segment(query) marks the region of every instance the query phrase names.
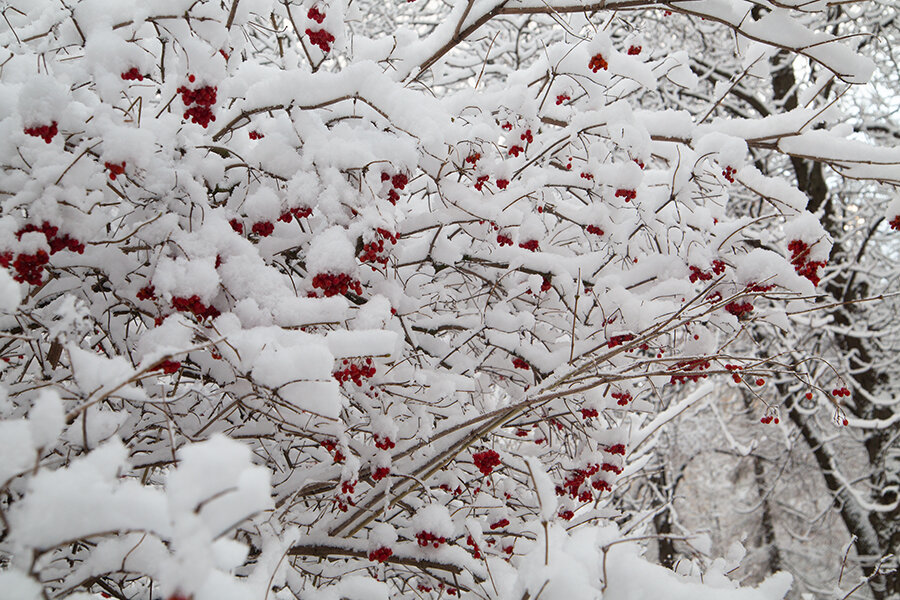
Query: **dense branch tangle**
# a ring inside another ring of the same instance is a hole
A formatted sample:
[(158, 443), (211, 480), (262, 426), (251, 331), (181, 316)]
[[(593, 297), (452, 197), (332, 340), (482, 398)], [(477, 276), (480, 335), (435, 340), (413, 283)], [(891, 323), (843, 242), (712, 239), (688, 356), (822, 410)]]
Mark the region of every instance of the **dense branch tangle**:
[[(550, 562), (550, 528), (595, 527), (607, 508), (619, 506), (618, 483), (642, 476), (628, 462), (646, 455), (656, 430), (699, 397), (694, 385), (709, 376), (748, 391), (764, 420), (778, 415), (773, 377), (821, 394), (835, 374), (807, 370), (807, 360), (781, 351), (761, 352), (755, 332), (792, 326), (784, 308), (816, 310), (819, 265), (830, 241), (787, 184), (778, 185), (747, 163), (750, 149), (800, 159), (824, 120), (824, 99), (785, 117), (777, 129), (760, 122), (695, 122), (690, 111), (660, 113), (668, 93), (692, 85), (688, 58), (641, 41), (631, 21), (665, 28), (665, 10), (689, 25), (700, 16), (757, 42), (820, 61), (839, 78), (856, 80), (850, 51), (818, 52), (842, 41), (829, 38), (791, 48), (759, 27), (760, 17), (716, 10), (722, 3), (643, 2), (537, 3), (508, 1), (480, 5), (465, 1), (418, 19), (419, 6), (380, 6), (354, 21), (335, 3), (272, 2), (265, 14), (198, 2), (183, 13), (140, 18), (129, 9), (98, 26), (87, 9), (41, 6), (2, 35), (22, 40), (0, 80), (23, 99), (8, 130), (16, 151), (3, 156), (2, 264), (25, 290), (4, 325), (3, 376), (11, 401), (3, 416), (23, 417), (38, 402), (65, 404), (60, 432), (30, 449), (39, 464), (13, 462), (5, 481), (4, 537), (40, 551), (27, 574), (53, 593), (99, 586), (125, 597), (150, 597), (159, 578), (167, 593), (209, 594), (200, 577), (182, 571), (191, 556), (228, 581), (265, 580), (262, 591), (301, 595), (357, 572), (379, 577), (402, 597), (464, 590), (483, 598), (499, 597), (497, 577), (512, 577), (504, 563)], [(134, 483), (159, 518), (56, 536), (28, 530), (32, 476), (65, 473), (91, 462), (110, 492)], [(851, 176), (894, 182), (895, 154), (869, 147), (867, 156), (822, 155)], [(88, 565), (96, 547), (126, 539), (115, 570), (85, 581), (59, 565)], [(748, 196), (768, 202), (767, 212), (749, 215), (734, 204)], [(151, 571), (142, 560), (146, 543), (167, 567)], [(783, 240), (759, 241), (766, 227), (792, 230)], [(194, 545), (180, 536), (194, 527), (209, 537)], [(709, 94), (699, 115), (712, 114), (722, 99)], [(382, 20), (411, 27), (407, 33), (379, 30)]]

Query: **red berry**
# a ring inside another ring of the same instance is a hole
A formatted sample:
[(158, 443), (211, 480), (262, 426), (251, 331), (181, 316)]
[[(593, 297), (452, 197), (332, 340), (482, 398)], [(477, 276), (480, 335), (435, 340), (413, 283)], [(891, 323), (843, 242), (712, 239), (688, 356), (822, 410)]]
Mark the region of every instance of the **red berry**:
[(331, 43), (335, 42), (335, 37), (329, 32), (325, 30), (313, 30), (307, 28), (305, 32), (313, 45), (318, 46), (322, 52), (327, 54), (331, 49)]
[(166, 374), (172, 374), (178, 371), (181, 367), (181, 363), (177, 361), (168, 360), (164, 360), (157, 364), (152, 370), (162, 370)]
[(595, 73), (601, 69), (606, 70), (608, 69), (608, 64), (602, 55), (598, 53), (591, 58), (589, 64), (589, 68)]
[(381, 563), (386, 562), (393, 554), (392, 550), (387, 547), (382, 547), (370, 552), (368, 556), (369, 560), (375, 561)]
[(472, 455), (474, 464), (484, 476), (490, 475), (494, 467), (499, 466), (501, 462), (499, 455), (495, 450), (486, 450)]
[(267, 221), (261, 221), (253, 224), (251, 231), (261, 237), (267, 237), (274, 232), (274, 226), (271, 222)]
[(25, 128), (23, 133), (36, 137), (41, 137), (48, 145), (58, 132), (57, 123), (58, 122), (54, 121), (49, 126), (45, 125)]

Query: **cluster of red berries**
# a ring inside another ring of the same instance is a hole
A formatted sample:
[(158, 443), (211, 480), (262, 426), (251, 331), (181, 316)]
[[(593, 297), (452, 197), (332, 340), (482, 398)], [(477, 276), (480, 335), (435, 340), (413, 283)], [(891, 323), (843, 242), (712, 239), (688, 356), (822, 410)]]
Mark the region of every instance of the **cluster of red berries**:
[(510, 147), (508, 152), (510, 156), (517, 157), (520, 153), (524, 152), (524, 148), (518, 145), (514, 145)]
[(539, 244), (538, 240), (529, 240), (518, 244), (519, 247), (530, 251), (535, 252), (539, 250)]
[(850, 397), (851, 393), (849, 389), (845, 387), (834, 389), (831, 392), (834, 397)]
[(323, 447), (333, 455), (333, 461), (336, 463), (341, 463), (345, 460), (345, 456), (338, 447), (338, 441), (330, 438), (325, 438), (319, 443)]
[(670, 384), (675, 384), (677, 383), (684, 384), (688, 382), (696, 382), (709, 376), (700, 372), (709, 368), (711, 364), (708, 360), (702, 359), (694, 359), (696, 360), (680, 361), (668, 368), (669, 371), (679, 371), (679, 373), (671, 376), (670, 380)]
[(0, 266), (8, 269), (11, 263), (16, 272), (13, 276), (13, 279), (21, 283), (28, 283), (32, 285), (40, 285), (42, 282), (43, 267), (49, 262), (49, 255), (43, 250), (39, 250), (33, 254), (17, 254), (14, 259), (12, 252), (0, 253)]
[(891, 229), (896, 230), (900, 230), (900, 215), (896, 215), (889, 223)]
[(574, 516), (574, 511), (570, 510), (567, 510), (563, 509), (565, 510), (560, 510), (558, 514), (558, 517), (566, 521), (570, 521)]
[[(296, 208), (291, 208), (288, 212), (295, 218), (298, 220), (309, 217), (313, 214), (313, 209), (308, 207), (294, 207)], [(278, 219), (283, 221), (284, 214)]]
[(375, 229), (376, 236), (374, 240), (364, 245), (361, 253), (358, 258), (362, 262), (377, 263), (383, 265), (387, 265), (389, 255), (385, 251), (385, 244), (395, 245), (397, 241), (396, 235), (387, 230), (380, 228)]
[(624, 406), (634, 399), (628, 390), (623, 392), (612, 392), (611, 396), (616, 399), (619, 406)]
[(465, 158), (465, 162), (472, 165), (474, 167), (478, 161), (481, 157), (481, 154), (476, 152), (471, 154)]
[(79, 254), (83, 254), (85, 248), (84, 244), (67, 234), (58, 237), (58, 228), (45, 221), (40, 227), (33, 224), (28, 224), (16, 232), (17, 239), (21, 240), (21, 238), (25, 233), (36, 232), (43, 233), (50, 248), (51, 255), (63, 250), (68, 250)]
[(621, 474), (623, 471), (623, 467), (610, 463), (604, 462), (601, 466), (601, 470), (605, 472), (610, 472), (617, 475)]
[(585, 484), (589, 482), (591, 487), (599, 491), (608, 491), (612, 488), (605, 479), (599, 477), (590, 479), (595, 475), (600, 472), (601, 468), (599, 464), (592, 464), (583, 469), (576, 469), (566, 478), (561, 486), (556, 486), (555, 491), (558, 496), (563, 496), (567, 495), (582, 502), (589, 502), (593, 500), (593, 493)]
[(466, 541), (467, 544), (473, 547), (472, 555), (476, 560), (482, 558), (482, 553), (481, 555), (480, 549), (477, 543), (476, 543), (471, 535), (468, 535)]
[(169, 360), (168, 359), (162, 361), (153, 367), (153, 370), (160, 370), (166, 374), (172, 374), (178, 371), (181, 367), (181, 363), (177, 361)]
[(234, 218), (229, 221), (229, 225), (231, 226), (233, 230), (239, 234), (243, 234), (244, 228), (242, 223), (238, 219)]
[(388, 198), (392, 205), (396, 205), (396, 204), (400, 197), (397, 190), (403, 190), (408, 183), (408, 176), (401, 173), (395, 174), (393, 177), (384, 171), (381, 175), (381, 181), (386, 182), (390, 181), (392, 187), (389, 191)]
[(595, 225), (588, 225), (586, 228), (587, 232), (593, 234), (600, 236), (604, 235), (604, 230), (603, 230), (599, 227)]
[(530, 366), (528, 362), (519, 357), (515, 357), (512, 362), (513, 366), (516, 368), (524, 370), (530, 370)]
[(295, 218), (299, 221), (300, 219), (309, 217), (313, 213), (313, 208), (303, 207), (295, 207), (284, 212), (278, 217), (278, 221), (289, 223)]
[(437, 536), (429, 532), (421, 531), (415, 534), (418, 545), (422, 547), (427, 547), (431, 544), (434, 548), (438, 548), (441, 545), (447, 542), (446, 538), (443, 536)]
[(506, 245), (512, 246), (513, 242), (511, 238), (507, 236), (502, 234), (498, 234), (496, 239), (497, 239), (498, 244), (502, 247)]
[(627, 54), (630, 55), (636, 55), (640, 54), (642, 50), (642, 46), (638, 45), (631, 45), (628, 49)]
[(189, 312), (193, 314), (200, 320), (207, 319), (213, 319), (217, 317), (221, 314), (219, 310), (212, 306), (208, 306), (203, 303), (198, 295), (195, 294), (190, 297), (184, 297), (176, 296), (172, 298), (171, 305), (174, 310), (181, 312)]
[(533, 139), (532, 130), (528, 128), (525, 132), (520, 135), (520, 140), (524, 141), (529, 144), (533, 143)]
[(766, 285), (753, 282), (747, 284), (746, 289), (747, 291), (752, 292), (762, 293), (770, 291), (775, 288), (775, 284), (766, 284)]
[(372, 364), (372, 358), (366, 358), (365, 364), (359, 365), (346, 359), (342, 360), (345, 368), (334, 372), (333, 377), (342, 385), (348, 381), (352, 381), (356, 386), (363, 386), (363, 380), (373, 377), (376, 373), (376, 369)]
[(827, 261), (809, 261), (810, 246), (801, 240), (797, 239), (791, 241), (788, 245), (788, 250), (792, 251), (791, 262), (798, 274), (806, 278), (816, 286), (819, 284), (820, 280), (818, 273), (818, 269), (826, 265)]
[(622, 334), (610, 337), (608, 341), (608, 348), (614, 348), (635, 339), (635, 336), (632, 334)]
[(249, 139), (253, 140), (257, 140), (266, 137), (261, 133), (255, 130), (251, 130), (248, 134)]
[(377, 549), (369, 552), (368, 556), (369, 560), (377, 562), (382, 563), (386, 562), (393, 554), (392, 550), (387, 547), (381, 547)]
[(605, 451), (610, 454), (616, 455), (620, 455), (624, 456), (626, 452), (625, 444), (618, 443), (620, 444), (615, 444), (605, 449)]
[(753, 305), (749, 302), (740, 302), (734, 301), (725, 305), (724, 309), (739, 319), (744, 319), (749, 317), (749, 315), (754, 309)]
[(584, 172), (580, 174), (580, 178), (591, 181), (595, 178), (592, 174), (585, 172)]
[(618, 189), (615, 193), (615, 197), (621, 197), (625, 199), (625, 202), (629, 202), (636, 198), (636, 191), (629, 189)]
[[(552, 287), (551, 280), (551, 276), (543, 275), (541, 287), (539, 291), (544, 292), (549, 291)], [(526, 291), (527, 295), (532, 293), (530, 288)]]
[(639, 167), (639, 168), (643, 170), (645, 167), (645, 163), (642, 161), (636, 158), (632, 159)]
[(309, 10), (307, 14), (308, 18), (314, 21), (320, 25), (324, 20), (326, 15), (320, 11), (319, 11), (317, 7), (313, 6)]
[(350, 275), (343, 273), (336, 274), (320, 273), (313, 278), (312, 284), (314, 288), (321, 289), (325, 297), (330, 297), (338, 295), (343, 295), (352, 290), (358, 295), (362, 295), (362, 290), (361, 283), (357, 280), (353, 279)]
[(489, 525), (490, 530), (495, 530), (504, 527), (508, 526), (510, 523), (509, 519), (503, 518), (496, 522)]
[(608, 63), (602, 55), (603, 54), (598, 53), (591, 58), (588, 65), (591, 70), (595, 73), (602, 69), (607, 71), (608, 67)]
[(381, 437), (378, 434), (374, 434), (374, 438), (375, 446), (380, 449), (385, 450), (389, 450), (395, 448), (395, 443), (389, 436)]
[(128, 71), (121, 73), (121, 79), (126, 80), (132, 80), (143, 81), (144, 77), (140, 72), (137, 67), (131, 67)]
[(151, 300), (156, 298), (155, 290), (155, 286), (151, 285), (147, 285), (139, 289), (135, 296), (139, 300)]
[(47, 144), (51, 143), (52, 139), (57, 135), (58, 131), (57, 122), (53, 121), (50, 126), (44, 125), (33, 127), (28, 127), (24, 129), (24, 133), (36, 137), (41, 137)]
[(461, 486), (457, 486), (455, 489), (451, 489), (449, 485), (445, 483), (446, 484), (439, 484), (438, 488), (448, 493), (452, 493), (454, 496), (458, 496), (463, 493), (463, 489)]
[(489, 181), (489, 175), (482, 175), (477, 177), (475, 182), (474, 187), (477, 191), (482, 191), (484, 184)]
[(737, 372), (743, 370), (743, 367), (737, 365), (729, 364), (725, 364), (724, 366), (726, 370), (733, 373), (732, 378), (734, 382), (740, 384), (742, 381), (742, 379), (739, 373)]
[(107, 162), (104, 163), (105, 168), (109, 171), (109, 179), (115, 181), (118, 175), (124, 174), (126, 163), (124, 160), (121, 164), (118, 164)]
[(307, 28), (305, 32), (313, 45), (318, 46), (322, 52), (327, 54), (331, 49), (331, 43), (335, 42), (335, 38), (331, 33), (326, 30), (314, 30)]
[(776, 415), (772, 414), (767, 414), (761, 418), (760, 421), (763, 424), (769, 424), (774, 422), (774, 424), (779, 424), (780, 420)]
[[(210, 122), (216, 120), (210, 107), (216, 103), (217, 97), (217, 87), (213, 86), (206, 86), (198, 88), (194, 90), (190, 89), (185, 86), (181, 86), (175, 91), (182, 95), (182, 101), (186, 108), (184, 115), (185, 120), (189, 118), (194, 124), (200, 124), (203, 128), (207, 128)], [(196, 80), (194, 75), (189, 75), (188, 80), (192, 83)]]
[(260, 221), (253, 224), (251, 228), (251, 232), (261, 237), (267, 237), (271, 235), (274, 231), (274, 224), (269, 221)]
[(355, 487), (356, 482), (351, 480), (352, 481), (343, 481), (341, 488), (341, 493), (336, 495), (334, 501), (338, 509), (342, 512), (347, 512), (349, 506), (355, 506), (355, 502), (352, 497)]
[(377, 467), (371, 476), (374, 481), (379, 481), (390, 474), (390, 467)]
[(585, 420), (599, 416), (598, 410), (594, 408), (581, 408), (580, 411), (583, 419)]
[(704, 271), (698, 267), (691, 265), (689, 268), (691, 272), (689, 279), (691, 283), (695, 283), (698, 281), (708, 281), (712, 279), (714, 275), (719, 275), (723, 273), (726, 265), (723, 261), (717, 259), (712, 261), (712, 272), (708, 272)]
[(500, 466), (501, 462), (499, 454), (493, 450), (487, 450), (472, 454), (474, 464), (484, 476), (490, 475), (494, 467)]
[[(0, 266), (8, 269), (11, 265), (15, 271), (13, 278), (16, 282), (40, 285), (43, 280), (43, 267), (49, 263), (49, 254), (43, 250), (39, 250), (32, 254), (22, 253), (15, 255), (9, 251), (0, 253)], [(30, 223), (15, 233), (19, 241), (24, 234), (32, 232), (39, 232), (44, 234), (50, 247), (50, 255), (62, 250), (67, 250), (81, 254), (84, 252), (84, 244), (66, 234), (58, 237), (58, 227), (50, 225), (47, 221), (39, 227)]]
[(732, 166), (727, 166), (723, 169), (722, 174), (725, 179), (731, 183), (734, 183), (734, 176), (736, 171)]
[(510, 180), (502, 179), (497, 179), (496, 183), (498, 188), (502, 190), (506, 189), (508, 187), (509, 181)]
[(560, 105), (567, 101), (571, 99), (567, 94), (561, 94), (557, 96), (556, 101), (556, 105)]

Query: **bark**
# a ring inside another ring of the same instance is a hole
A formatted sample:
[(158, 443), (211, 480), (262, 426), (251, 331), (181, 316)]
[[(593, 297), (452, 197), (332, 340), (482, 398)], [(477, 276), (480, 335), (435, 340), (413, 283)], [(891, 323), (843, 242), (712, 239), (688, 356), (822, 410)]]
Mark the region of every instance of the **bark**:
[[(816, 430), (806, 417), (792, 407), (787, 413), (813, 453), (828, 488), (833, 493), (843, 521), (849, 532), (857, 537), (855, 546), (861, 560), (863, 573), (870, 578), (878, 559), (886, 555), (900, 553), (900, 509), (884, 512), (868, 511), (853, 499), (834, 474), (837, 467), (835, 459), (826, 442), (819, 437)], [(822, 211), (822, 224), (836, 242), (832, 250), (832, 259), (850, 252), (838, 242), (842, 237), (840, 212), (843, 208), (835, 194), (830, 194), (822, 163), (792, 158), (791, 163), (799, 187), (809, 197), (808, 210), (814, 213)], [(871, 472), (868, 483), (872, 492), (871, 502), (889, 506), (897, 500), (897, 491), (886, 488), (897, 481), (897, 472), (890, 466), (889, 455), (892, 442), (898, 434), (898, 427), (870, 431), (864, 442)], [(866, 338), (846, 333), (834, 335), (834, 342), (843, 355), (848, 356), (849, 372), (844, 376), (852, 379), (851, 389), (863, 390), (875, 398), (889, 375), (878, 370)], [(840, 301), (853, 301), (868, 295), (868, 285), (844, 274), (839, 274), (825, 284), (825, 293)], [(775, 101), (783, 101), (786, 110), (798, 107), (793, 66), (789, 63), (777, 69), (773, 79)], [(872, 577), (869, 586), (876, 600), (900, 597), (900, 575), (896, 572)], [(847, 410), (861, 419), (887, 419), (893, 414), (891, 408), (868, 402), (862, 394), (855, 393), (852, 407)], [(855, 330), (849, 325), (859, 322), (862, 314), (867, 308), (861, 304), (852, 304), (837, 308), (831, 313), (835, 323), (843, 332)]]

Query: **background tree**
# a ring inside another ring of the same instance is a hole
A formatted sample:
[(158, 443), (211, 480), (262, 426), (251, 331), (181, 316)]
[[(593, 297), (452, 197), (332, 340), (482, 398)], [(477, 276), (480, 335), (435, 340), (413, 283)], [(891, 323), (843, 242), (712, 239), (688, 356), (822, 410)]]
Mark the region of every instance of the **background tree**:
[[(798, 497), (797, 506), (817, 506), (817, 497), (827, 491), (834, 499), (834, 506), (848, 534), (830, 528), (819, 507), (808, 512), (808, 525), (821, 533), (832, 532), (854, 545), (864, 574), (872, 580), (865, 588), (876, 598), (893, 597), (898, 587), (894, 559), (897, 553), (897, 512), (895, 450), (897, 420), (892, 382), (896, 337), (893, 268), (896, 188), (846, 176), (843, 166), (811, 156), (785, 158), (777, 153), (757, 150), (756, 165), (768, 174), (785, 176), (810, 198), (807, 209), (817, 214), (835, 243), (821, 283), (823, 310), (810, 315), (809, 327), (795, 330), (788, 341), (761, 334), (764, 355), (772, 355), (784, 347), (813, 348), (831, 365), (823, 368), (845, 372), (848, 384), (861, 392), (837, 410), (829, 395), (835, 387), (825, 386), (822, 394), (810, 394), (787, 379), (778, 385), (793, 426), (786, 426), (784, 441), (755, 461), (774, 461), (776, 478), (765, 485), (767, 498)], [(835, 84), (816, 64), (805, 64), (790, 53), (780, 52), (770, 57), (770, 78), (742, 81), (740, 67), (717, 61), (714, 68), (702, 56), (696, 60), (695, 72), (706, 75), (710, 89), (719, 81), (739, 81), (730, 97), (715, 108), (724, 117), (770, 117), (784, 107), (794, 109), (807, 100), (803, 80), (820, 78), (826, 99), (840, 109), (828, 117), (828, 126), (851, 126), (869, 139), (889, 143), (897, 131), (894, 114), (896, 101), (886, 90), (896, 90), (895, 27), (897, 11), (876, 5), (832, 9), (812, 17), (834, 34), (863, 39), (860, 47), (877, 46), (875, 85), (861, 90)], [(840, 544), (834, 543), (823, 567), (829, 572), (828, 581), (815, 579), (807, 582), (818, 593), (828, 593), (846, 567), (834, 558), (845, 554)], [(799, 465), (820, 470), (820, 483), (812, 482), (806, 490), (785, 483), (800, 474), (787, 466), (799, 460)], [(778, 562), (802, 578), (811, 572), (807, 554), (793, 560), (780, 557)], [(792, 446), (797, 435), (811, 451), (807, 460)], [(782, 513), (784, 521), (775, 520), (774, 529), (782, 531), (797, 514)], [(836, 430), (833, 423), (846, 417), (850, 428)], [(768, 9), (759, 4), (753, 11), (757, 18)], [(844, 577), (845, 586), (854, 587), (856, 579)], [(766, 514), (765, 501), (757, 506)], [(836, 385), (845, 379), (832, 376)]]

